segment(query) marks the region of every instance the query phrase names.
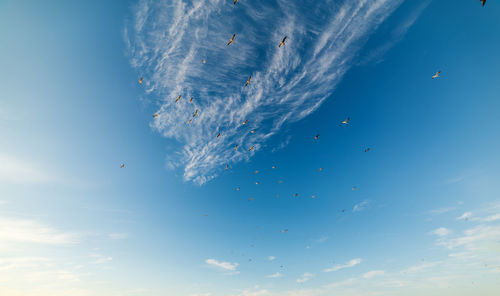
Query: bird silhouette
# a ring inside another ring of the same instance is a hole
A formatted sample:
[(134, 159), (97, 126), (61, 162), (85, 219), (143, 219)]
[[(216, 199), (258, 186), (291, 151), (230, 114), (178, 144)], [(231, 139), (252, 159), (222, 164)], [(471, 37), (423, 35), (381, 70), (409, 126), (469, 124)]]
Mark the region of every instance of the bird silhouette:
[(249, 76), (248, 80), (246, 82), (245, 86), (248, 86), (250, 84), (251, 80), (251, 76)]
[(348, 116), (347, 119), (342, 122), (342, 124), (349, 124), (347, 123), (351, 120), (350, 119)]
[(233, 34), (230, 40), (227, 44), (228, 47), (234, 40), (235, 36), (235, 34)]
[(439, 78), (439, 73), (440, 75), (441, 71), (437, 71), (437, 72), (433, 77), (432, 75), (432, 79)]
[(143, 77), (140, 77), (138, 82), (139, 82), (140, 85), (142, 85), (143, 81)]
[(287, 38), (287, 36), (285, 36), (280, 43), (279, 46), (280, 47), (285, 45), (285, 41)]
[(181, 95), (179, 95), (176, 99), (175, 101), (176, 103), (181, 99)]

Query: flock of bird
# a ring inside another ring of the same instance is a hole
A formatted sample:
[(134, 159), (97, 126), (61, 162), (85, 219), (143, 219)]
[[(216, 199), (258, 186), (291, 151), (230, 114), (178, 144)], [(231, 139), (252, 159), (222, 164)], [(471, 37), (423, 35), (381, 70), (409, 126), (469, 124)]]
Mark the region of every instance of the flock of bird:
[[(198, 115), (199, 111), (197, 108), (192, 115), (192, 116), (187, 122), (189, 125)], [(225, 46), (230, 46), (235, 40), (237, 34), (233, 34)], [(278, 48), (284, 47), (288, 36), (284, 36), (280, 43), (278, 44)], [(349, 116), (343, 122), (342, 120), (341, 125), (348, 125), (351, 120)], [(437, 71), (435, 75), (432, 76), (432, 79), (440, 78), (441, 71)], [(250, 75), (245, 84), (245, 88), (251, 83), (252, 76)], [(179, 95), (175, 100), (175, 103), (178, 103), (181, 99), (183, 95)], [(321, 134), (317, 134), (314, 136), (314, 140), (319, 140)], [(369, 146), (363, 150), (366, 153), (372, 150)], [(144, 80), (141, 76), (138, 81), (141, 86)], [(156, 118), (160, 116), (160, 113), (155, 113), (152, 118)], [(249, 152), (255, 149), (255, 144), (248, 149)], [(485, 6), (486, 0), (479, 0), (482, 4), (482, 6)], [(229, 164), (225, 164), (225, 171), (229, 170)], [(280, 232), (286, 234), (288, 231), (288, 229), (284, 229)], [(245, 125), (249, 122), (246, 120), (241, 123), (241, 125)], [(207, 59), (202, 59), (202, 63), (205, 64), (207, 63)], [(237, 151), (239, 147), (235, 145), (233, 150)], [(248, 200), (249, 202), (255, 200), (251, 196)], [(353, 186), (352, 191), (358, 190), (356, 186)], [(220, 137), (222, 133), (218, 132), (216, 138)], [(240, 191), (242, 189), (240, 187), (236, 187), (236, 191)], [(284, 181), (279, 179), (278, 184), (282, 184)], [(234, 0), (233, 4), (236, 5), (239, 0)], [(273, 164), (270, 169), (274, 169), (277, 167)], [(322, 172), (323, 168), (322, 167), (318, 169), (318, 172)], [(291, 195), (294, 197), (298, 197), (298, 193)], [(315, 199), (317, 196), (312, 194), (311, 198)], [(255, 133), (255, 130), (250, 130), (251, 134)], [(125, 164), (121, 164), (121, 168), (125, 168)], [(189, 102), (193, 102), (192, 96), (189, 100)], [(259, 173), (257, 169), (254, 173), (255, 175)], [(343, 209), (342, 208), (341, 212), (343, 213), (347, 210)], [(256, 180), (255, 184), (257, 185), (260, 183)], [(276, 197), (278, 198), (281, 196), (277, 193)], [(208, 214), (204, 214), (204, 216), (208, 216)]]

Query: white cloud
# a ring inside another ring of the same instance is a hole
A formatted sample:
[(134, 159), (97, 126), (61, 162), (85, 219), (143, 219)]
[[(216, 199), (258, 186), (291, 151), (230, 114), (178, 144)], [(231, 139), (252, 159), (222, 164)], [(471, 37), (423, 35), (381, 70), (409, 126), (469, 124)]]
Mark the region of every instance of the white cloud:
[(0, 154), (0, 183), (17, 184), (30, 184), (43, 183), (51, 180), (51, 177), (49, 177), (48, 173), (42, 170), (35, 165), (29, 162), (21, 160), (15, 157), (3, 154)]
[(103, 264), (108, 263), (113, 260), (112, 257), (106, 256), (99, 253), (92, 253), (88, 256), (93, 259), (92, 263), (95, 264)]
[(46, 264), (51, 262), (51, 260), (47, 258), (39, 257), (13, 257), (9, 258), (0, 258), (0, 271), (16, 269), (31, 268), (37, 267), (42, 264)]
[(304, 273), (301, 277), (296, 280), (297, 283), (303, 283), (309, 281), (312, 277), (313, 279), (314, 275), (310, 273)]
[(130, 236), (126, 233), (111, 233), (107, 236), (111, 239), (116, 240), (120, 240), (128, 238)]
[(324, 272), (330, 272), (337, 271), (342, 269), (354, 267), (362, 262), (362, 259), (360, 258), (355, 258), (357, 259), (353, 259), (348, 262), (344, 264), (338, 264), (333, 266), (333, 267), (325, 269)]
[(369, 202), (365, 200), (366, 201), (360, 202), (362, 203), (357, 204), (354, 206), (352, 211), (354, 212), (358, 212), (364, 210), (368, 206)]
[(267, 278), (278, 278), (284, 276), (279, 272), (277, 272), (273, 274), (267, 276)]
[(374, 271), (370, 271), (364, 274), (363, 273), (363, 278), (367, 279), (371, 279), (371, 278), (379, 276), (383, 276), (385, 273), (385, 271), (381, 270), (372, 270)]
[(276, 257), (274, 256), (269, 256), (268, 259), (270, 261), (272, 261), (276, 259)]
[[(378, 0), (352, 2), (348, 1), (341, 5), (325, 5), (320, 2), (308, 3), (308, 11), (294, 2), (278, 0), (278, 7), (264, 2), (260, 5), (248, 5), (235, 14), (231, 5), (221, 5), (221, 0), (197, 1), (164, 1), (142, 1), (137, 5), (134, 22), (124, 30), (125, 36), (129, 49), (131, 63), (145, 79), (143, 86), (146, 93), (158, 103), (158, 114), (151, 126), (165, 137), (175, 139), (177, 144), (169, 148), (177, 152), (169, 153), (168, 162), (170, 167), (182, 168), (184, 180), (202, 184), (217, 176), (226, 164), (247, 160), (256, 152), (266, 147), (267, 140), (274, 135), (279, 134), (284, 126), (302, 119), (316, 110), (332, 93), (345, 74), (354, 63), (354, 58), (371, 33), (397, 8), (402, 1)], [(277, 45), (284, 35), (288, 36), (288, 43), (280, 49)], [(236, 33), (235, 42), (230, 46), (225, 46), (232, 33)], [(186, 124), (197, 108), (199, 114), (190, 124)], [(242, 86), (251, 74), (253, 82), (247, 87)], [(182, 95), (181, 101), (175, 104), (175, 97)], [(246, 29), (237, 31), (233, 23)], [(256, 22), (266, 24), (261, 27), (252, 25)], [(248, 129), (257, 129), (255, 134), (248, 133)], [(254, 144), (256, 148), (251, 152), (246, 151)], [(240, 124), (245, 120), (249, 121), (245, 127)], [(230, 148), (239, 145), (238, 152)], [(191, 96), (195, 99), (191, 104), (188, 100)], [(201, 63), (201, 59), (208, 59), (206, 64)], [(218, 131), (223, 135), (216, 138)]]
[(30, 243), (47, 244), (60, 245), (78, 243), (79, 234), (64, 232), (38, 222), (31, 220), (24, 220), (0, 217), (0, 242), (5, 243)]
[(238, 266), (238, 263), (222, 262), (220, 262), (214, 259), (208, 259), (204, 262), (206, 262), (206, 264), (217, 267), (221, 269), (227, 270), (230, 271), (236, 271), (236, 267)]
[(432, 233), (441, 237), (442, 237), (446, 236), (450, 234), (450, 230), (446, 229), (448, 228), (440, 227), (442, 228), (435, 229)]

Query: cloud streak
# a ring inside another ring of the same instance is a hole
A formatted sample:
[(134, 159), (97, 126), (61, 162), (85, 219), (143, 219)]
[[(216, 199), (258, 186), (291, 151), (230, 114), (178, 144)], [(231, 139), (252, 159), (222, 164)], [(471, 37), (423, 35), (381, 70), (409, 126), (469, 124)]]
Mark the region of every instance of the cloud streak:
[[(169, 167), (182, 169), (184, 180), (202, 184), (217, 176), (226, 164), (248, 160), (257, 151), (267, 148), (267, 140), (281, 131), (289, 123), (298, 121), (315, 111), (332, 93), (352, 64), (353, 59), (369, 36), (402, 1), (373, 0), (320, 3), (260, 0), (235, 7), (222, 0), (160, 1), (140, 0), (135, 8), (133, 21), (124, 31), (131, 64), (145, 79), (143, 86), (146, 93), (158, 102), (157, 116), (150, 125), (165, 137), (174, 140), (167, 161)], [(277, 48), (284, 35), (289, 36), (285, 47)], [(233, 44), (225, 46), (232, 34), (237, 34)], [(243, 84), (251, 74), (252, 82), (247, 88)], [(200, 114), (187, 124), (197, 108)], [(248, 148), (255, 145), (255, 150), (248, 152)], [(180, 95), (182, 99), (176, 103), (175, 99)], [(247, 119), (248, 125), (240, 125)], [(242, 148), (234, 151), (234, 145)], [(255, 134), (248, 133), (255, 128)], [(215, 137), (220, 131), (221, 137)]]
[(324, 272), (331, 272), (338, 271), (342, 269), (354, 267), (362, 262), (362, 259), (360, 258), (355, 258), (357, 259), (353, 259), (348, 262), (344, 264), (338, 264), (333, 266), (333, 267), (325, 269)]

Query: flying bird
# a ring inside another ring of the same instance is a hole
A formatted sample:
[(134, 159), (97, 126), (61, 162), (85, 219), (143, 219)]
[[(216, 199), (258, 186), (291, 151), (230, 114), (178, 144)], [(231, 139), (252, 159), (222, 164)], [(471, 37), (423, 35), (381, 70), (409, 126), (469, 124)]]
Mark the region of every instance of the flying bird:
[(124, 168), (125, 166), (125, 164), (121, 164), (120, 168)]
[(432, 75), (432, 79), (439, 78), (439, 73), (440, 75), (441, 71), (437, 71), (437, 72), (433, 77)]
[(349, 124), (347, 123), (351, 120), (350, 119), (348, 116), (347, 119), (342, 122), (342, 124)]
[(318, 134), (313, 138), (316, 140), (318, 140), (320, 136), (320, 134)]
[(235, 34), (233, 34), (230, 40), (227, 44), (228, 47), (234, 40), (235, 36)]
[(238, 147), (238, 145), (235, 145), (235, 146), (234, 150), (237, 151)]
[(283, 180), (279, 180), (278, 183), (278, 184), (282, 184), (284, 181)]
[(316, 198), (316, 195), (312, 195), (311, 198), (314, 199)]
[(252, 151), (255, 147), (255, 145), (250, 148), (249, 149), (248, 151)]
[(298, 197), (298, 195), (300, 194), (296, 193), (295, 192), (294, 197)]
[(251, 80), (251, 76), (249, 76), (248, 80), (246, 82), (245, 86), (248, 86), (250, 84)]
[(139, 80), (139, 84), (142, 85), (143, 81), (143, 77), (140, 77)]
[(288, 229), (283, 229), (285, 230), (281, 230), (281, 233), (286, 234), (288, 231)]
[(153, 113), (153, 118), (155, 118), (159, 116), (158, 112), (157, 114), (156, 112), (154, 115)]
[(205, 64), (206, 63), (206, 59), (202, 59), (202, 63)]
[(323, 170), (323, 168), (321, 166), (318, 170), (318, 172), (324, 171)]
[(258, 174), (260, 172), (257, 170), (253, 172), (255, 173), (253, 174)]
[(259, 185), (260, 184), (257, 180), (255, 183), (255, 185)]
[(355, 186), (353, 186), (352, 189), (354, 191), (358, 188)]
[(287, 36), (285, 36), (282, 40), (280, 44), (279, 43), (279, 47), (284, 46), (285, 45), (285, 41), (287, 38)]
[(255, 132), (255, 130), (251, 130), (250, 133), (254, 134)]
[(277, 167), (274, 165), (273, 164), (271, 168), (274, 169)]
[(233, 4), (235, 5), (238, 1), (239, 0), (234, 0)]
[(242, 124), (242, 125), (246, 125), (248, 121), (249, 120), (245, 120)]
[(372, 148), (367, 148), (363, 151), (365, 152), (369, 152), (371, 149)]
[(240, 187), (238, 187), (237, 186), (236, 191), (240, 191)]
[(482, 5), (484, 8), (486, 1), (486, 0), (480, 0), (481, 3), (482, 1)]
[(216, 137), (217, 138), (221, 136), (221, 133), (219, 132)]
[(228, 170), (229, 169), (229, 165), (227, 164), (225, 168), (225, 170)]
[(190, 124), (192, 121), (192, 119), (191, 119), (187, 121), (187, 124)]
[(181, 99), (181, 95), (179, 95), (176, 99), (175, 101), (176, 103)]
[(255, 198), (251, 197), (250, 196), (249, 201), (253, 201), (254, 199)]
[(196, 115), (197, 117), (198, 111), (198, 110), (197, 108), (193, 115), (193, 119)]
[(192, 102), (193, 101), (193, 97), (191, 97), (189, 101), (190, 102)]

